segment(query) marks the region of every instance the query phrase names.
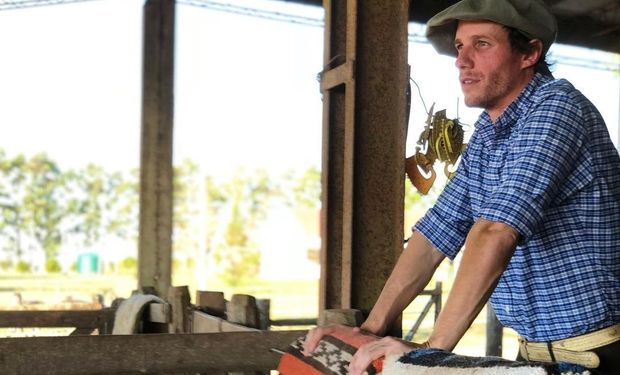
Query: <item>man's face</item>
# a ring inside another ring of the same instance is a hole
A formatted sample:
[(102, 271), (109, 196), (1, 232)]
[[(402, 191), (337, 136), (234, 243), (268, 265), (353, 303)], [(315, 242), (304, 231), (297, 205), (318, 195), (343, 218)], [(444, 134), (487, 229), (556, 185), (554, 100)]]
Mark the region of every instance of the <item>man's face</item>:
[(459, 78), (466, 105), (486, 109), (494, 121), (520, 93), (532, 76), (531, 70), (526, 70), (525, 56), (516, 52), (511, 49), (507, 30), (497, 23), (486, 21), (459, 21), (455, 37), (455, 45), (458, 55), (456, 61), (456, 67), (460, 70)]

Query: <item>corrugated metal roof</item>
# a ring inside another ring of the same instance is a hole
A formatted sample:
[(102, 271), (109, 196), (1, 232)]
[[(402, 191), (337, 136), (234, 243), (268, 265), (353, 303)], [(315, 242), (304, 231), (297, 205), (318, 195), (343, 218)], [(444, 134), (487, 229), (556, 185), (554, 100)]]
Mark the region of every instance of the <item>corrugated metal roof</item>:
[[(559, 29), (557, 43), (597, 49), (620, 54), (620, 0), (545, 0), (557, 17)], [(431, 16), (459, 0), (411, 0), (410, 11), (410, 18), (411, 22), (425, 23)], [(317, 6), (322, 6), (322, 0), (275, 0), (293, 2)]]

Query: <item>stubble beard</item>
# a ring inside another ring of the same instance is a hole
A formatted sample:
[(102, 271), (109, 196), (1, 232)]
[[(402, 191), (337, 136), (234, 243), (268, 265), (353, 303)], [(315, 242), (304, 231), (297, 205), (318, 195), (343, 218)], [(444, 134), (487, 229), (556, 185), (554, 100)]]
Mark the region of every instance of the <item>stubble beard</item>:
[(487, 76), (489, 78), (482, 81), (483, 85), (475, 92), (470, 93), (469, 95), (465, 94), (464, 99), (465, 104), (469, 107), (476, 108), (489, 109), (496, 103), (503, 93), (507, 91), (508, 83), (501, 74), (497, 72), (493, 72)]

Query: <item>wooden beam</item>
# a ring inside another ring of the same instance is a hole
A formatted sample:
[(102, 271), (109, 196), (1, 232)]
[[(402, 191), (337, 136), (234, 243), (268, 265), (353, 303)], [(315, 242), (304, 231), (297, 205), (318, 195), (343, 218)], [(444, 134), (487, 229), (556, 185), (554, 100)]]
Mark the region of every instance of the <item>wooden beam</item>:
[(46, 311), (0, 311), (0, 327), (4, 328), (45, 327), (64, 327), (87, 328), (98, 328), (108, 324), (113, 324), (115, 310), (109, 308), (105, 308), (100, 310), (68, 310)]
[(140, 178), (139, 252), (138, 287), (154, 287), (156, 294), (163, 298), (167, 297), (167, 290), (171, 283), (173, 172), (172, 160), (173, 116), (174, 26), (175, 0), (147, 0), (143, 8), (144, 20), (142, 131)]
[(91, 335), (95, 333), (95, 329), (91, 328), (76, 328), (69, 334), (70, 336), (85, 335)]
[[(319, 311), (334, 308), (349, 308), (351, 304), (352, 250), (352, 239), (354, 207), (353, 201), (355, 149), (355, 105), (356, 91), (355, 76), (357, 13), (357, 0), (336, 1), (324, 0), (325, 11), (324, 70), (321, 75), (321, 86), (323, 95), (322, 196), (321, 239), (321, 274), (319, 304)], [(333, 61), (342, 60), (344, 64), (333, 68)]]
[(197, 333), (231, 332), (239, 332), (260, 331), (255, 328), (251, 328), (237, 323), (230, 322), (219, 317), (210, 315), (200, 311), (194, 311), (192, 315), (192, 332)]
[(321, 91), (329, 90), (339, 85), (351, 83), (353, 79), (354, 73), (354, 60), (351, 60), (333, 69), (323, 72), (321, 76)]
[(167, 324), (172, 322), (172, 312), (171, 305), (167, 303), (149, 303), (146, 309), (145, 308), (143, 319), (148, 322), (155, 323), (160, 323)]
[(167, 373), (172, 374), (217, 371), (250, 371), (275, 369), (281, 356), (270, 349), (284, 350), (297, 338), (303, 335), (308, 331), (258, 331), (199, 334), (157, 334), (51, 337), (6, 338), (0, 340), (0, 373), (6, 375), (22, 375), (39, 374), (54, 375), (95, 374), (154, 374)]

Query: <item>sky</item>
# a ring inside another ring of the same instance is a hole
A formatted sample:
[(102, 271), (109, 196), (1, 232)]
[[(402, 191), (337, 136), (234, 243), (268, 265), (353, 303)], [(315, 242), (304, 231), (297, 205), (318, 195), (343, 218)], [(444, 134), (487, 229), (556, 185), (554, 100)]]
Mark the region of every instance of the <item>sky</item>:
[[(196, 161), (207, 174), (224, 175), (238, 168), (264, 168), (274, 172), (320, 166), (322, 105), (317, 75), (322, 65), (323, 28), (243, 15), (191, 5), (185, 0), (177, 5), (174, 148), (175, 164), (186, 158)], [(0, 11), (0, 104), (0, 145), (11, 157), (21, 152), (29, 155), (43, 151), (65, 168), (77, 168), (91, 161), (113, 170), (137, 168), (139, 160), (142, 51), (142, 0), (97, 0), (85, 2)], [(453, 59), (437, 55), (428, 43), (411, 43), (409, 53), (413, 79), (419, 84), (426, 106), (437, 103), (435, 109), (447, 108), (449, 118), (458, 116), (463, 123), (473, 124), (480, 111), (463, 106)], [(617, 146), (620, 85), (617, 73), (557, 63), (554, 75), (568, 78), (600, 108)], [(258, 8), (322, 19), (322, 9), (269, 0), (217, 0), (240, 7)], [(618, 56), (585, 49), (553, 46), (550, 54), (562, 61), (569, 56), (618, 64)], [(422, 131), (427, 114), (422, 102), (414, 90), (407, 154), (411, 154), (418, 134)], [(411, 33), (421, 33), (420, 25), (411, 25)]]

